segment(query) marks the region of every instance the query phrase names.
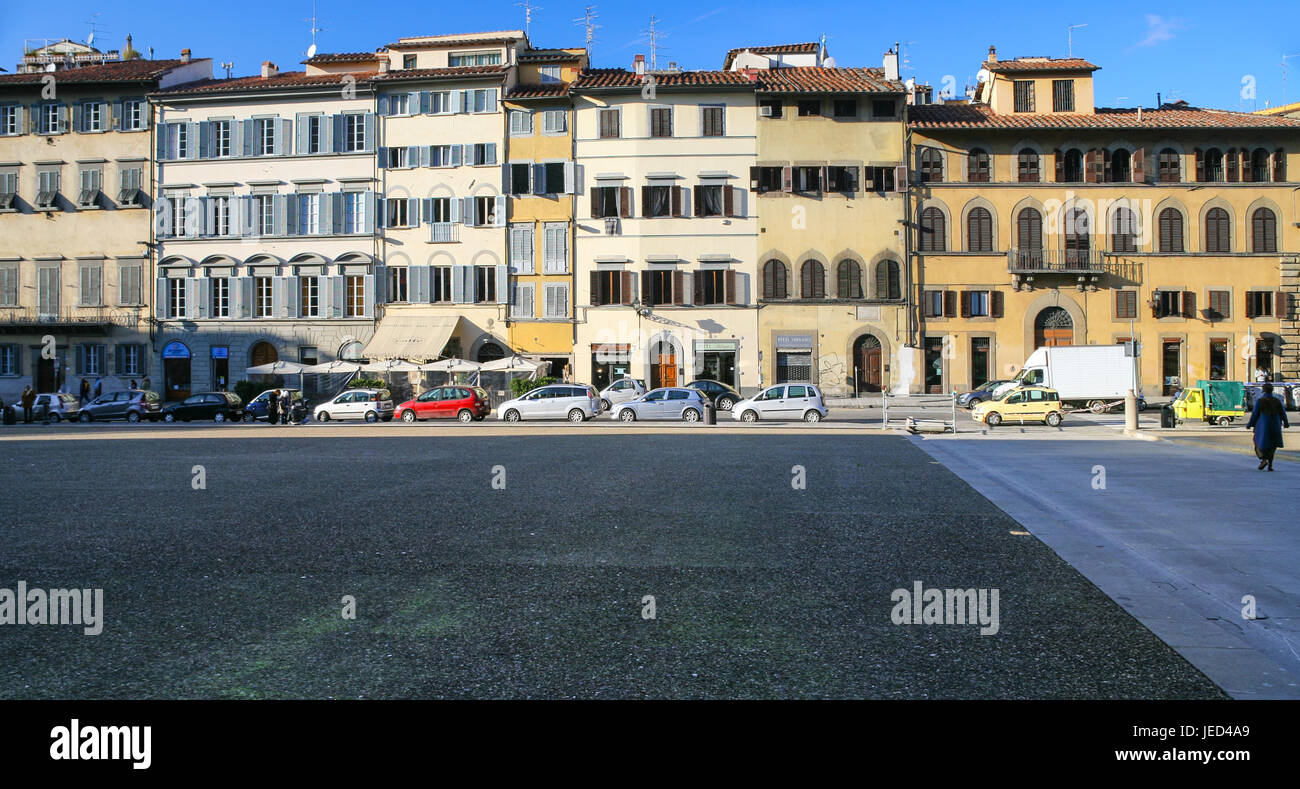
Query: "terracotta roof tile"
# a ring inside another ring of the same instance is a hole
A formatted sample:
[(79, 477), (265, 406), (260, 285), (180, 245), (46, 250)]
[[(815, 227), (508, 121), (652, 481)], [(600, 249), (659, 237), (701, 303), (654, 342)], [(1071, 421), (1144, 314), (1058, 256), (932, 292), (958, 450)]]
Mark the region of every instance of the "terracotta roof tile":
[(919, 129), (1101, 129), (1120, 128), (1135, 129), (1262, 128), (1300, 128), (1300, 119), (1191, 107), (1176, 109), (1142, 109), (1140, 121), (1138, 108), (1097, 108), (1095, 114), (994, 114), (987, 104), (935, 104), (909, 107), (910, 126)]
[(776, 54), (796, 54), (815, 53), (819, 51), (821, 45), (817, 42), (804, 42), (800, 43), (752, 47), (742, 47), (729, 50), (724, 61), (723, 69), (729, 69), (736, 56), (746, 51), (761, 55)]
[(1039, 58), (1020, 58), (993, 63), (986, 61), (982, 64), (985, 69), (994, 72), (1010, 72), (1023, 73), (1040, 71), (1084, 70), (1095, 71), (1101, 68), (1085, 60), (1077, 58), (1063, 58), (1057, 59), (1041, 57)]
[(558, 62), (563, 61), (567, 62), (579, 60), (583, 57), (581, 53), (571, 52), (564, 49), (546, 49), (542, 50), (532, 50), (518, 55), (518, 62), (525, 62), (552, 61)]
[(505, 96), (505, 100), (518, 100), (563, 98), (569, 94), (569, 84), (548, 84), (546, 85), (517, 85), (509, 94)]
[(761, 93), (834, 93), (852, 92), (887, 93), (906, 93), (906, 88), (902, 82), (885, 80), (882, 69), (854, 68), (793, 67), (757, 71), (757, 90)]
[(47, 73), (53, 73), (58, 83), (67, 84), (109, 82), (132, 82), (151, 81), (162, 76), (170, 70), (185, 64), (179, 59), (156, 60), (137, 59), (49, 72), (0, 74), (0, 85), (40, 84)]
[(369, 52), (345, 52), (343, 53), (321, 53), (301, 62), (305, 64), (312, 64), (342, 62), (365, 62), (378, 60), (381, 56), (381, 53)]
[(641, 76), (629, 70), (615, 68), (584, 70), (573, 84), (573, 91), (597, 89), (640, 89), (648, 76), (654, 76), (656, 87), (744, 87), (753, 86), (753, 81), (743, 72), (711, 71), (658, 72)]
[[(166, 96), (200, 94), (235, 93), (254, 91), (300, 88), (339, 85), (345, 74), (329, 74), (307, 75), (303, 72), (282, 72), (275, 76), (264, 78), (259, 75), (226, 79), (212, 79), (189, 83), (170, 89), (156, 92), (156, 95)], [(358, 83), (367, 81), (374, 76), (375, 72), (351, 74)]]
[(452, 78), (504, 76), (509, 67), (504, 65), (491, 65), (489, 66), (472, 66), (422, 69), (401, 69), (379, 74), (374, 77), (376, 82), (390, 82)]

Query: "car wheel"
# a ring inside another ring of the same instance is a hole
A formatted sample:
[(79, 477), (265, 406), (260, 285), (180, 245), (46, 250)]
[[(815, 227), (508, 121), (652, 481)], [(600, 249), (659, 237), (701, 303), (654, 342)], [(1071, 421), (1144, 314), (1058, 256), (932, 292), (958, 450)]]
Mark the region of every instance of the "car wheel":
[(606, 399), (602, 398), (600, 402), (602, 412), (603, 411), (611, 411), (612, 404)]
[(417, 421), (418, 418), (416, 414), (411, 408), (406, 411), (402, 413), (402, 421), (409, 423), (413, 423)]
[(735, 400), (729, 397), (721, 397), (717, 402), (717, 409), (720, 411), (731, 411), (735, 404)]
[(1221, 416), (1216, 419), (1216, 424), (1221, 426), (1225, 426), (1230, 425), (1233, 421), (1233, 417)]
[(520, 421), (520, 415), (518, 411), (514, 409), (508, 409), (504, 416), (506, 422), (516, 422)]
[(473, 419), (473, 413), (467, 409), (461, 409), (457, 414), (457, 420), (468, 425)]
[(688, 408), (683, 412), (682, 419), (687, 422), (692, 423), (700, 421), (700, 412), (693, 408)]
[(78, 418), (79, 422), (84, 423), (88, 423), (92, 421), (92, 417), (90, 413), (86, 412), (81, 412)]
[(227, 421), (226, 413), (222, 412), (218, 412), (213, 416), (214, 422), (223, 423)]
[(746, 410), (741, 415), (741, 421), (751, 423), (758, 421), (758, 413), (752, 410)]
[(140, 413), (132, 411), (128, 413), (126, 417), (126, 421), (130, 423), (138, 423), (140, 420)]
[(378, 413), (374, 411), (368, 411), (365, 415), (365, 421), (368, 423), (374, 423), (378, 421), (379, 417)]
[(1139, 399), (1137, 403), (1137, 408), (1140, 413), (1146, 411), (1148, 407), (1147, 402), (1143, 399)]
[(1109, 407), (1105, 401), (1097, 399), (1088, 402), (1087, 407), (1093, 414), (1101, 414), (1109, 411)]
[(321, 411), (316, 417), (317, 421), (322, 422), (328, 422), (331, 418), (328, 412)]
[(251, 423), (256, 421), (256, 416), (251, 413), (245, 413), (244, 418), (243, 416), (243, 421), (247, 423)]
[(1053, 412), (1047, 415), (1045, 420), (1047, 425), (1053, 427), (1058, 427), (1062, 421), (1061, 413)]
[(50, 413), (48, 418), (50, 422), (56, 424), (60, 422), (61, 418), (60, 414), (56, 413)]
[(634, 411), (630, 409), (625, 409), (620, 412), (619, 419), (624, 422), (634, 422), (636, 419), (636, 415)]
[(803, 421), (810, 423), (816, 423), (821, 421), (822, 417), (819, 411), (809, 410), (803, 415)]
[(989, 412), (985, 418), (985, 423), (990, 427), (996, 427), (1002, 423), (1002, 417), (996, 412)]
[(568, 420), (572, 423), (580, 423), (585, 421), (585, 415), (581, 409), (573, 408), (568, 414)]

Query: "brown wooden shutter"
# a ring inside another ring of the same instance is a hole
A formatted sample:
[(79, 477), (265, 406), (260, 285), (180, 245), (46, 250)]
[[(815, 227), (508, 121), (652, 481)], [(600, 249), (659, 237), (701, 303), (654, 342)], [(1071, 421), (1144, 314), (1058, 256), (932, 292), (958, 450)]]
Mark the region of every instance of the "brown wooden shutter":
[(682, 210), (683, 201), (682, 198), (682, 188), (677, 186), (670, 187), (671, 201), (671, 214), (675, 217), (682, 217)]
[(1055, 178), (1056, 182), (1065, 182), (1065, 156), (1063, 151), (1056, 149), (1054, 150)]
[(1229, 148), (1225, 155), (1226, 182), (1238, 182), (1239, 178), (1239, 155), (1237, 149), (1233, 148)]
[(1204, 183), (1206, 166), (1204, 152), (1199, 148), (1194, 148), (1195, 168), (1195, 181)]
[(592, 271), (590, 274), (590, 283), (591, 283), (589, 303), (594, 306), (600, 304), (599, 292), (600, 288), (600, 271)]
[(681, 305), (685, 303), (685, 273), (681, 271), (673, 271), (672, 276), (673, 289), (672, 302), (675, 305)]
[(1096, 163), (1097, 153), (1095, 149), (1089, 149), (1084, 155), (1084, 176), (1086, 182), (1095, 182), (1096, 170)]
[(750, 166), (750, 186), (751, 190), (758, 191), (760, 184), (760, 178), (759, 176), (760, 168), (756, 166)]
[(630, 218), (632, 215), (632, 198), (633, 190), (629, 187), (620, 187), (619, 213), (622, 218)]
[(693, 279), (693, 304), (698, 305), (703, 304), (705, 299), (704, 287), (705, 283), (705, 278), (704, 274), (708, 272), (701, 271), (696, 273)]
[(1274, 150), (1272, 166), (1273, 174), (1273, 182), (1286, 182), (1286, 168), (1285, 151), (1281, 148)]
[(1243, 148), (1241, 152), (1241, 180), (1244, 182), (1253, 182), (1254, 178), (1253, 167), (1253, 160), (1252, 151), (1247, 148)]
[(723, 212), (724, 216), (730, 217), (735, 216), (735, 195), (734, 197), (735, 187), (726, 184), (723, 188), (724, 208)]
[(737, 285), (737, 272), (729, 268), (725, 273), (725, 303), (729, 305), (735, 305), (740, 303), (738, 298)]
[(1275, 295), (1275, 316), (1281, 319), (1289, 319), (1289, 297), (1286, 291), (1278, 290)]
[(600, 187), (593, 187), (590, 193), (590, 209), (592, 218), (603, 218), (600, 206), (600, 196), (602, 192)]
[(642, 217), (647, 218), (651, 217), (651, 191), (652, 187), (648, 185), (641, 186)]
[(956, 317), (958, 306), (957, 292), (950, 290), (944, 291), (943, 302), (943, 315), (946, 317)]
[(1003, 292), (994, 290), (990, 292), (990, 313), (992, 318), (999, 318), (1003, 317), (1004, 310), (1003, 299)]
[(1192, 319), (1196, 317), (1196, 308), (1197, 294), (1193, 291), (1184, 291), (1182, 295), (1182, 310), (1184, 318)]
[(621, 280), (620, 294), (621, 298), (622, 305), (629, 305), (633, 302), (632, 291), (634, 280), (633, 273), (629, 271), (619, 272)]
[(1255, 303), (1252, 291), (1245, 291), (1245, 316), (1248, 318), (1252, 318), (1257, 317), (1254, 307)]
[(697, 217), (702, 216), (703, 193), (703, 189), (698, 186), (693, 188), (693, 215)]
[(1133, 153), (1131, 159), (1132, 180), (1136, 183), (1145, 183), (1147, 178), (1145, 163), (1145, 149), (1139, 146)]
[(789, 193), (793, 192), (793, 166), (785, 166), (781, 168), (782, 174), (782, 192)]
[(652, 273), (649, 269), (641, 271), (641, 300), (643, 304), (650, 305), (654, 304), (654, 296), (652, 286)]
[(970, 291), (962, 291), (960, 295), (960, 311), (961, 317), (966, 318), (970, 317), (970, 309), (971, 295)]
[(1096, 182), (1105, 182), (1109, 183), (1114, 181), (1111, 153), (1107, 148), (1100, 151), (1099, 163), (1100, 171)]

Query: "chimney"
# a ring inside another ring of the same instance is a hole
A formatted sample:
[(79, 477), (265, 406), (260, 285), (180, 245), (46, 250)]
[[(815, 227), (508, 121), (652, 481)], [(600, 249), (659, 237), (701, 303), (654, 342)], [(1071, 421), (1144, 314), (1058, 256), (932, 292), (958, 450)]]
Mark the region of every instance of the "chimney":
[(896, 49), (891, 49), (884, 54), (883, 64), (884, 78), (887, 80), (894, 81), (899, 79), (899, 58)]
[(993, 64), (997, 64), (998, 60), (995, 46), (991, 45), (989, 48), (987, 62)]
[(182, 63), (189, 63), (191, 60), (191, 51), (188, 47), (181, 50), (181, 55), (180, 59)]
[(263, 61), (261, 69), (261, 77), (265, 79), (274, 77), (278, 75), (278, 68), (272, 61)]
[(386, 57), (381, 57), (379, 61), (379, 73), (388, 73), (391, 67), (390, 60)]
[(637, 54), (634, 58), (633, 70), (638, 75), (645, 75), (645, 56), (641, 54)]

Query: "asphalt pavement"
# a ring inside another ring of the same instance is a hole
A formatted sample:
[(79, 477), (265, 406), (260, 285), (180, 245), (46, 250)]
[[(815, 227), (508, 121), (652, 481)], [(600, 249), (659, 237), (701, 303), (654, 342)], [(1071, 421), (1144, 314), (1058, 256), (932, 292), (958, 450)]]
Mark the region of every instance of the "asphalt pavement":
[[(74, 426), (5, 430), (0, 436), (0, 482), (10, 514), (0, 536), (0, 587), (103, 588), (106, 620), (100, 636), (70, 626), (0, 625), (0, 696), (10, 698), (455, 698), (1222, 698), (1221, 690), (1034, 536), (903, 436), (871, 430), (834, 430), (828, 424), (746, 432), (688, 427), (660, 432), (473, 426), (454, 427)], [(969, 624), (893, 624), (894, 593), (919, 581), (925, 588), (998, 590), (999, 620), (996, 635)]]

